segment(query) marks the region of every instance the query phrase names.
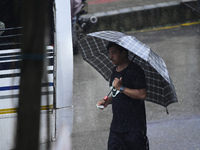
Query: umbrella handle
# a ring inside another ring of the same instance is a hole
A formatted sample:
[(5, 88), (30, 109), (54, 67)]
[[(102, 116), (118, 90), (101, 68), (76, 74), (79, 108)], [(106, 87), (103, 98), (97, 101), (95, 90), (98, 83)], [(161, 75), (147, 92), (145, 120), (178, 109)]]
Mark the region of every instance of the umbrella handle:
[(108, 95), (103, 98), (103, 100), (107, 101), (109, 96), (112, 91), (113, 87), (108, 94)]
[(108, 100), (108, 96), (106, 96), (102, 99), (106, 101)]

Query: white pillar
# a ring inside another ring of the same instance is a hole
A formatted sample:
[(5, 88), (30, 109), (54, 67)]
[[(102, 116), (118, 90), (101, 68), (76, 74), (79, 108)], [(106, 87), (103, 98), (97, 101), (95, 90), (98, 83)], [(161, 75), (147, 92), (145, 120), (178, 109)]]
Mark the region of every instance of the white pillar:
[(67, 125), (70, 129), (70, 131), (72, 131), (73, 123), (73, 53), (72, 44), (71, 23), (71, 17), (70, 4), (70, 0), (55, 0), (55, 8), (56, 12), (55, 21), (55, 27), (56, 31), (55, 40), (55, 50), (56, 60), (55, 64), (56, 74), (56, 80), (55, 84), (56, 88), (56, 109), (57, 107), (56, 114), (56, 127), (58, 131), (62, 124)]

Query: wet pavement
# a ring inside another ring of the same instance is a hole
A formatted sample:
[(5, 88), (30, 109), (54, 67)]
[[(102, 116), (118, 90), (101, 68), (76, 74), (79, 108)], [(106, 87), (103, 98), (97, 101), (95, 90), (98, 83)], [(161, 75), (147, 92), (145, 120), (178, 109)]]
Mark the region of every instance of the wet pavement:
[(127, 31), (131, 31), (144, 29), (164, 26), (174, 24), (178, 24), (182, 23), (189, 22), (199, 21), (200, 13), (188, 6), (197, 7), (198, 5), (197, 1), (191, 0), (88, 0), (88, 14), (83, 15), (82, 17), (87, 19), (95, 16), (99, 19), (96, 24), (91, 28), (89, 32), (92, 32), (106, 30)]
[[(200, 66), (199, 68), (200, 60), (200, 24), (195, 25), (182, 26), (175, 28), (163, 30), (143, 32), (133, 33), (128, 32), (139, 40), (152, 48), (152, 50), (162, 57), (166, 63), (169, 72), (175, 87), (179, 102), (168, 106), (169, 114), (166, 114), (165, 108), (161, 106), (148, 102), (146, 102), (147, 125), (150, 145), (150, 150), (200, 150), (200, 95)], [(74, 98), (73, 102), (74, 108), (74, 123), (72, 137), (72, 144), (73, 150), (107, 150), (107, 141), (111, 119), (112, 119), (111, 106), (108, 106), (105, 110), (101, 111), (96, 108), (96, 103), (104, 97), (108, 93), (109, 89), (108, 84), (101, 75), (82, 59), (81, 54), (74, 56)]]
[(182, 1), (180, 0), (87, 0), (88, 4), (88, 10), (89, 14), (93, 14), (103, 12), (112, 11), (122, 9), (128, 8), (137, 7), (148, 5), (158, 5), (163, 3), (167, 4), (166, 3), (176, 2), (180, 3)]

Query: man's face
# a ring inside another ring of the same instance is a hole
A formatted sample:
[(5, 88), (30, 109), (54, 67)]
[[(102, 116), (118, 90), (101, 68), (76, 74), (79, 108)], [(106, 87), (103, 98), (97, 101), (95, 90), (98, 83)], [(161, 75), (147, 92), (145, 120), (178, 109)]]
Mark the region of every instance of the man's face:
[(124, 59), (123, 51), (122, 53), (114, 46), (115, 47), (111, 47), (109, 50), (109, 55), (110, 59), (114, 65), (118, 65), (121, 64)]

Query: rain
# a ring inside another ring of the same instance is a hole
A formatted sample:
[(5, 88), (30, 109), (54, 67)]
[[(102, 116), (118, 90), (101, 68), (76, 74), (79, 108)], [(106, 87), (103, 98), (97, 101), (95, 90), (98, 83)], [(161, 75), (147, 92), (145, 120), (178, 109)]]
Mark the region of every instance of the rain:
[[(79, 42), (89, 34), (102, 31), (117, 31), (134, 37), (142, 43), (146, 45), (165, 62), (166, 68), (170, 76), (171, 80), (169, 80), (174, 87), (174, 92), (171, 97), (177, 97), (178, 103), (176, 99), (166, 107), (145, 100), (147, 127), (147, 134), (149, 141), (149, 149), (154, 150), (200, 150), (200, 68), (200, 0), (51, 0), (47, 1), (31, 0), (1, 0), (0, 11), (0, 78), (1, 82), (0, 91), (0, 130), (1, 134), (0, 143), (2, 150), (18, 149), (23, 150), (106, 150), (108, 141), (112, 117), (113, 117), (111, 104), (103, 109), (97, 108), (97, 102), (103, 99), (111, 90), (109, 84), (99, 72), (83, 59)], [(89, 42), (92, 46), (87, 49), (91, 49), (96, 43)]]
[[(147, 128), (147, 133), (149, 140), (150, 149), (157, 150), (198, 150), (200, 147), (199, 140), (200, 130), (199, 126), (200, 122), (200, 104), (199, 100), (200, 92), (200, 72), (199, 68), (200, 44), (200, 33), (199, 12), (197, 2), (185, 2), (165, 0), (151, 1), (123, 0), (103, 1), (88, 0), (88, 13), (85, 17), (97, 16), (98, 20), (90, 32), (106, 30), (116, 30), (133, 36), (150, 47), (155, 52), (164, 60), (175, 87), (178, 100), (178, 103), (168, 105), (169, 114), (167, 114), (164, 107), (148, 102), (146, 102)], [(110, 106), (103, 110), (99, 110), (95, 107), (96, 103), (104, 97), (108, 93), (109, 89), (108, 84), (98, 72), (86, 62), (82, 58), (80, 54), (74, 56), (74, 127), (72, 135), (72, 139), (73, 149), (94, 149), (96, 150), (107, 149), (107, 143), (112, 117), (112, 110)]]

